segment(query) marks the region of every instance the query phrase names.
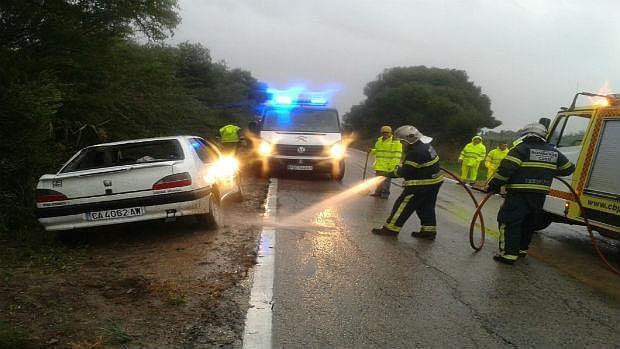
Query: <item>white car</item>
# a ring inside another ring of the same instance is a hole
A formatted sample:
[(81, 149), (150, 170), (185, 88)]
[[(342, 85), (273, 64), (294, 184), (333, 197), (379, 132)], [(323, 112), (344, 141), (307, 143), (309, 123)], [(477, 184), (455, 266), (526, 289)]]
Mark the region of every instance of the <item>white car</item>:
[(65, 230), (131, 222), (162, 219), (171, 220), (181, 216), (197, 216), (212, 228), (221, 223), (221, 201), (228, 196), (241, 196), (241, 191), (238, 181), (238, 162), (234, 158), (222, 156), (214, 145), (197, 136), (176, 136), (133, 140), (89, 146), (79, 151), (55, 174), (47, 174), (40, 177), (36, 190), (38, 219), (47, 231)]

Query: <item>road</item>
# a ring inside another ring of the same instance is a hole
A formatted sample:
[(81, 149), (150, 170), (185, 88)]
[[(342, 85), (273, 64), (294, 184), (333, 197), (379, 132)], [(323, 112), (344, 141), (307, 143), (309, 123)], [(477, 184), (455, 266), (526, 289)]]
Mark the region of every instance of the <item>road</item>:
[[(273, 226), (275, 230), (271, 340), (274, 348), (315, 347), (575, 347), (618, 347), (620, 339), (620, 278), (605, 269), (595, 256), (584, 228), (554, 224), (534, 237), (530, 255), (513, 266), (499, 264), (491, 260), (497, 246), (495, 217), (501, 198), (493, 198), (484, 212), (489, 231), (484, 250), (475, 254), (468, 244), (467, 229), (473, 206), (461, 188), (449, 180), (442, 185), (437, 208), (439, 233), (435, 242), (414, 239), (408, 234), (420, 227), (416, 216), (408, 221), (398, 238), (371, 235), (370, 228), (382, 225), (401, 189), (393, 184), (390, 200), (382, 200), (353, 193), (348, 196), (347, 191), (361, 180), (364, 157), (363, 153), (351, 150), (348, 155), (346, 177), (341, 183), (317, 178), (277, 178), (277, 215)], [(604, 240), (604, 250), (618, 261), (618, 245)]]

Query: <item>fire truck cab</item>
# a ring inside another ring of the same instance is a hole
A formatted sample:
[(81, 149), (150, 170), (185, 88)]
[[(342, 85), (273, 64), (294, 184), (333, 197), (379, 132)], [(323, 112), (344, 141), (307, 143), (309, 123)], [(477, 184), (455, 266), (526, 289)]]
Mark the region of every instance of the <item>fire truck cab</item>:
[[(565, 177), (578, 194), (577, 199), (559, 180), (554, 180), (543, 209), (549, 213), (549, 221), (577, 224), (584, 224), (583, 215), (587, 217), (593, 228), (602, 235), (620, 240), (620, 94), (600, 95), (584, 92), (576, 94), (570, 107), (561, 109), (552, 122), (546, 118), (549, 128), (548, 141), (555, 146), (571, 161), (577, 166), (573, 175)], [(584, 106), (575, 106), (578, 96), (586, 96), (590, 98), (591, 104)], [(581, 212), (576, 200), (580, 200), (585, 212)]]

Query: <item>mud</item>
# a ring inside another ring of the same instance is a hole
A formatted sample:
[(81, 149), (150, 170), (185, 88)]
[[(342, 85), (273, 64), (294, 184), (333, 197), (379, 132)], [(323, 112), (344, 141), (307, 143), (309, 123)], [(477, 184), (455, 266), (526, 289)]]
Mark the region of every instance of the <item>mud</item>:
[[(2, 258), (0, 281), (0, 321), (13, 332), (26, 333), (33, 347), (62, 348), (190, 348), (240, 347), (249, 292), (247, 277), (249, 271), (255, 263), (262, 214), (267, 185), (265, 180), (255, 179), (248, 176), (243, 181), (245, 197), (243, 202), (225, 205), (227, 226), (216, 230), (209, 230), (190, 219), (167, 223), (142, 223), (103, 229), (84, 230), (63, 235), (51, 248), (59, 255), (53, 257), (55, 263), (39, 263), (32, 255), (21, 258)], [(0, 255), (14, 255), (15, 246), (4, 246)]]

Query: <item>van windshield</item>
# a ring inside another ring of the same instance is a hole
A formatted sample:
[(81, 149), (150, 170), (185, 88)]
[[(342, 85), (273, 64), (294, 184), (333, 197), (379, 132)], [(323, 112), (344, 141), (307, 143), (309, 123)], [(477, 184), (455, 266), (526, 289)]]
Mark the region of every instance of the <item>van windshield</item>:
[(268, 110), (265, 114), (263, 122), (262, 130), (267, 131), (309, 132), (324, 133), (340, 133), (340, 127), (337, 114), (335, 110), (318, 109), (293, 109), (285, 110), (275, 109), (273, 110)]

